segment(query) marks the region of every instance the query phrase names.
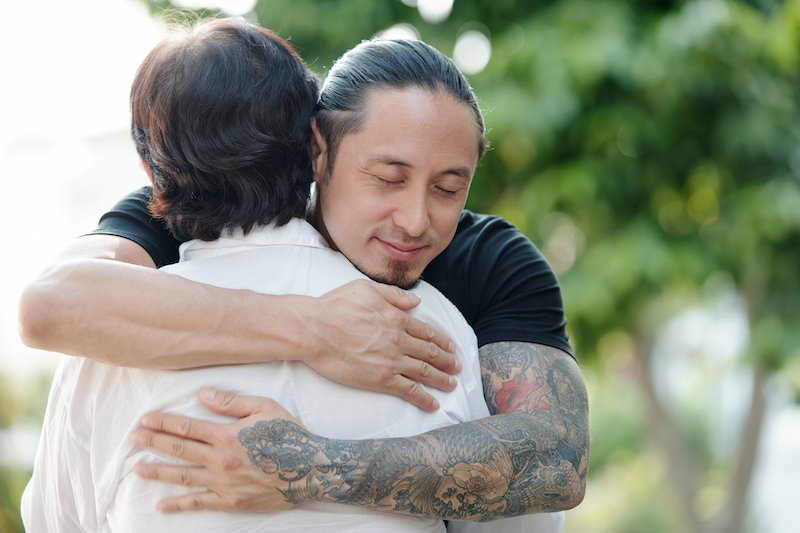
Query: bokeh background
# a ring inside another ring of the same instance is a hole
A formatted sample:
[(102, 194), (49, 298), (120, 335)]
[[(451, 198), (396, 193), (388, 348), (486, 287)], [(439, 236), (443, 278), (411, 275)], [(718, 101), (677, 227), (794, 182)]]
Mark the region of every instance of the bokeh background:
[(566, 532), (797, 533), (800, 468), (800, 4), (798, 0), (183, 0), (174, 2), (137, 0), (32, 1), (5, 8), (6, 24), (0, 35), (0, 170), (4, 190), (0, 222), (5, 231), (0, 316), (0, 533), (21, 532), (17, 503), (30, 472), (50, 380), (59, 356), (24, 348), (16, 335), (16, 299), (22, 287), (67, 241), (94, 228), (98, 217), (120, 197), (147, 182), (128, 137), (128, 90), (138, 64), (164, 32), (163, 11), (175, 6), (249, 17), (287, 37), (322, 77), (334, 59), (361, 40), (381, 33), (421, 38), (455, 59), (480, 97), (493, 147), (477, 171), (467, 208), (502, 215), (522, 229), (542, 250), (561, 280), (571, 336), (590, 392), (592, 455), (586, 500), (567, 515)]

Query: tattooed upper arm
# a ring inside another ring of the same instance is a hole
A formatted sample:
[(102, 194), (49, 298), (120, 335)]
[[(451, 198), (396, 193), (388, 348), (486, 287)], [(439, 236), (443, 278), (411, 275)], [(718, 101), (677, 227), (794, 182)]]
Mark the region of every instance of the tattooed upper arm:
[(543, 345), (521, 342), (498, 342), (482, 346), (479, 351), (484, 393), (491, 414), (551, 412), (555, 409), (574, 413), (587, 412), (587, 398), (584, 382), (575, 360), (563, 351)]
[(571, 463), (575, 473), (584, 486), (588, 470), (590, 441), (588, 417), (588, 399), (584, 381), (576, 362), (570, 355), (558, 349), (536, 344), (520, 342), (497, 342), (480, 347), (480, 358), (484, 393), (491, 415), (515, 413), (526, 413), (531, 415), (531, 426), (537, 428), (533, 440), (540, 440), (541, 448), (546, 448), (555, 438), (557, 452), (566, 463)]

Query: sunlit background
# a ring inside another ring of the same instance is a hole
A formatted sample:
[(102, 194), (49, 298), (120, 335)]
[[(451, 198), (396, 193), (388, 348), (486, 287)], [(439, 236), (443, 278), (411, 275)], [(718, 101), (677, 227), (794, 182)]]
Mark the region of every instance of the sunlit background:
[[(593, 450), (587, 496), (582, 506), (568, 513), (565, 532), (797, 533), (797, 483), (800, 478), (800, 93), (800, 1), (691, 0), (685, 1), (559, 0), (551, 2), (516, 2), (505, 0), (229, 0), (172, 2), (174, 7), (208, 9), (255, 19), (290, 39), (310, 65), (323, 76), (333, 60), (362, 39), (377, 35), (421, 38), (453, 57), (475, 88), (485, 110), (493, 148), (477, 173), (469, 208), (501, 214), (519, 226), (542, 249), (562, 282), (571, 334), (590, 392)], [(165, 29), (156, 17), (169, 3), (138, 0), (88, 0), (78, 3), (37, 0), (5, 9), (7, 25), (1, 34), (0, 159), (4, 197), (1, 222), (6, 231), (0, 306), (0, 533), (19, 532), (18, 499), (30, 472), (49, 382), (59, 356), (24, 348), (16, 334), (16, 298), (23, 286), (67, 241), (94, 228), (99, 216), (124, 194), (146, 183), (128, 136), (128, 90), (137, 66)]]

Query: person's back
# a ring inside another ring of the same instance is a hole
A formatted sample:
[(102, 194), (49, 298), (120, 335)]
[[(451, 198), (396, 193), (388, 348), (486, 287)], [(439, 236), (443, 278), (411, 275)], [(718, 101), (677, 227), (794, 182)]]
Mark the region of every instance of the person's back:
[[(301, 523), (303, 531), (443, 531), (441, 520), (372, 511), (353, 506), (318, 503), (283, 512), (260, 515), (244, 513), (201, 513), (159, 514), (154, 507), (160, 499), (180, 493), (177, 487), (139, 478), (131, 471), (138, 460), (174, 461), (133, 445), (128, 438), (144, 413), (153, 410), (173, 411), (203, 419), (220, 420), (199, 403), (196, 390), (202, 385), (244, 394), (269, 396), (279, 402), (313, 432), (331, 438), (363, 439), (405, 436), (489, 415), (482, 398), (475, 337), (465, 320), (448, 300), (425, 282), (414, 290), (423, 300), (413, 313), (456, 339), (456, 354), (464, 362), (457, 389), (449, 394), (431, 390), (442, 406), (430, 414), (394, 396), (353, 389), (330, 381), (299, 362), (280, 362), (205, 368), (179, 371), (124, 369), (76, 358), (62, 360), (48, 407), (47, 432), (43, 446), (65, 441), (85, 443), (85, 461), (37, 466), (33, 492), (44, 495), (32, 506), (52, 515), (65, 502), (52, 500), (63, 497), (65, 487), (46, 482), (46, 478), (60, 471), (58, 478), (74, 485), (79, 478), (95, 488), (81, 494), (84, 506), (94, 509), (95, 517), (83, 517), (89, 531), (219, 531), (294, 530)], [(193, 241), (183, 247), (183, 262), (167, 267), (169, 271), (193, 280), (230, 288), (245, 288), (261, 292), (321, 295), (344, 283), (365, 278), (342, 255), (331, 250), (319, 234), (307, 223), (297, 218), (285, 226), (260, 228), (208, 243)]]

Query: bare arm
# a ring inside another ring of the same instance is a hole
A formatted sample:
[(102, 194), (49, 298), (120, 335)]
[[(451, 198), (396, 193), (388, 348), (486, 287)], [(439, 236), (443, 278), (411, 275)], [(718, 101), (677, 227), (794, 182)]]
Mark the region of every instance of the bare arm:
[(301, 360), (325, 376), (346, 385), (396, 394), (429, 411), (438, 405), (416, 382), (451, 391), (454, 385), (447, 372), (456, 372), (460, 367), (449, 346), (450, 341), (429, 326), (402, 312), (418, 304), (418, 298), (394, 287), (364, 281), (350, 283), (319, 298), (289, 295), (266, 295), (244, 290), (225, 289), (194, 282), (155, 269), (152, 259), (140, 245), (121, 237), (93, 235), (74, 240), (52, 265), (24, 288), (19, 307), (19, 332), (24, 343), (35, 348), (82, 356), (111, 365), (145, 368), (179, 368), (276, 360)]
[(410, 438), (350, 441), (328, 439), (314, 435), (299, 426), (274, 402), (225, 394), (206, 401), (210, 408), (230, 415), (247, 417), (232, 425), (219, 425), (174, 415), (152, 414), (145, 423), (151, 430), (139, 429), (133, 434), (138, 443), (205, 465), (201, 467), (172, 467), (161, 465), (137, 465), (137, 473), (146, 477), (207, 487), (210, 491), (165, 501), (162, 510), (218, 509), (235, 510), (274, 510), (311, 500), (358, 505), (386, 511), (464, 520), (485, 521), (536, 512), (570, 509), (583, 501), (588, 465), (589, 437), (585, 386), (574, 359), (559, 350), (526, 343), (498, 343), (481, 348), (485, 389), (488, 401), (497, 414), (486, 419), (447, 427)]

